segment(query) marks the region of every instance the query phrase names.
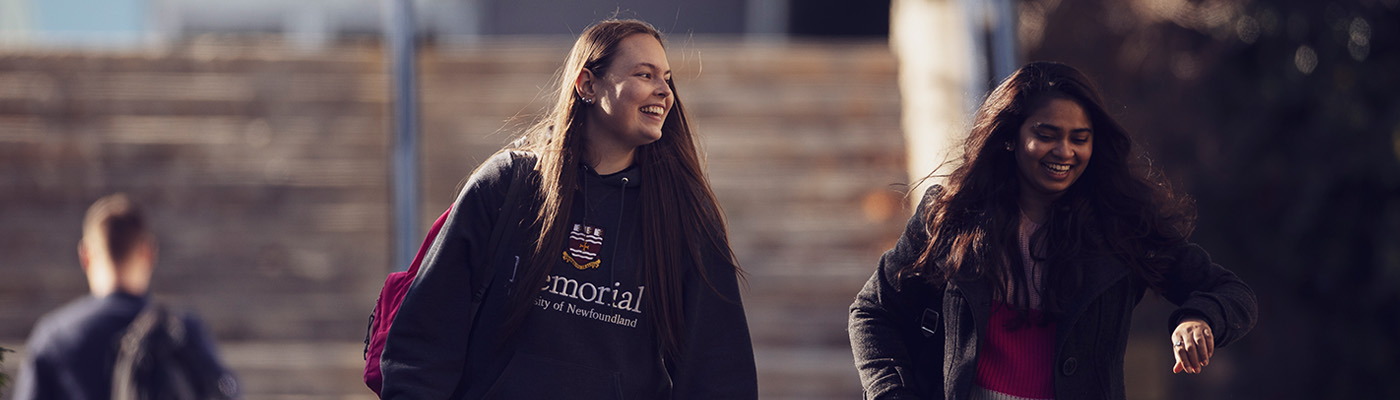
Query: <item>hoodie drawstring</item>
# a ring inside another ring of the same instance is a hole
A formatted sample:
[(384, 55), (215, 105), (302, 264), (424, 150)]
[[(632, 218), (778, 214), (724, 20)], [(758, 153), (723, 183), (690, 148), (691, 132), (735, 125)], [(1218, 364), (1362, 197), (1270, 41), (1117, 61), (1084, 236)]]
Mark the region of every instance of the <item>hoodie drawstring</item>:
[[(616, 226), (619, 234), (622, 232), (622, 220), (626, 209), (625, 207), (626, 191), (629, 181), (629, 177), (622, 177), (621, 181), (622, 183), (621, 194), (619, 202), (620, 203)], [(616, 282), (614, 273), (616, 268), (609, 266), (609, 282)], [(615, 254), (620, 254), (622, 253), (615, 250)]]

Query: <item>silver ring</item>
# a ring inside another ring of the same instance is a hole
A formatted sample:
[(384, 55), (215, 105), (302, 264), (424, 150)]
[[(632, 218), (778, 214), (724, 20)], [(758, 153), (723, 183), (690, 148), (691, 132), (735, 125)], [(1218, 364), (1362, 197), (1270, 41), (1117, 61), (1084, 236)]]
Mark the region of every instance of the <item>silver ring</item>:
[(1173, 344), (1173, 347), (1182, 347), (1183, 345), (1183, 343), (1179, 341), (1175, 341), (1171, 344)]

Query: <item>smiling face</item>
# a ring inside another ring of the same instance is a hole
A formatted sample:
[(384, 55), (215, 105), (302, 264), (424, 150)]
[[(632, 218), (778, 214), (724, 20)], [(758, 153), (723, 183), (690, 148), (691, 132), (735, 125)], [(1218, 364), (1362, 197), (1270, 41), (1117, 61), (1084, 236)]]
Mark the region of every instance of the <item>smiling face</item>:
[(1030, 115), (1019, 128), (1017, 141), (1014, 149), (1023, 202), (1029, 201), (1045, 205), (1062, 195), (1083, 173), (1090, 160), (1093, 148), (1093, 134), (1091, 122), (1081, 106), (1074, 101), (1062, 98), (1054, 98), (1047, 101)]
[(668, 83), (671, 73), (664, 48), (656, 38), (647, 34), (634, 34), (619, 42), (613, 58), (603, 74), (596, 74), (586, 70), (581, 73), (577, 84), (580, 96), (592, 101), (593, 106), (589, 107), (587, 140), (591, 151), (604, 153), (629, 152), (639, 146), (651, 143), (661, 138), (663, 125), (674, 99)]

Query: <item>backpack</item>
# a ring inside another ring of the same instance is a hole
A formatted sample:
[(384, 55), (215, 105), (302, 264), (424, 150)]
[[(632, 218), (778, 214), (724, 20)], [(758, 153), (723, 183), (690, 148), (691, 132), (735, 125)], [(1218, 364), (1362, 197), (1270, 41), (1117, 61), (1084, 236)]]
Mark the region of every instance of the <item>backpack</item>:
[[(426, 236), (408, 270), (391, 273), (387, 276), (375, 307), (370, 315), (365, 340), (364, 356), (365, 360), (364, 379), (367, 386), (378, 395), (382, 393), (383, 377), (380, 367), (380, 359), (393, 321), (414, 279), (425, 256), (452, 210), (450, 205), (436, 220)], [(533, 158), (519, 155), (512, 152), (511, 179), (502, 207), (501, 217), (493, 228), (488, 248), (499, 253), (508, 221), (517, 220), (514, 212), (518, 209), (523, 171), (533, 169)], [(493, 279), (495, 268), (476, 268), (473, 275), (478, 285), (475, 289), (471, 307), (479, 308), (484, 293)], [(495, 260), (495, 253), (486, 260)]]
[(237, 385), (232, 376), (220, 369), (200, 362), (200, 358), (207, 358), (206, 350), (189, 338), (185, 322), (162, 305), (152, 302), (139, 313), (121, 337), (113, 370), (112, 400), (214, 399), (230, 399), (237, 396)]

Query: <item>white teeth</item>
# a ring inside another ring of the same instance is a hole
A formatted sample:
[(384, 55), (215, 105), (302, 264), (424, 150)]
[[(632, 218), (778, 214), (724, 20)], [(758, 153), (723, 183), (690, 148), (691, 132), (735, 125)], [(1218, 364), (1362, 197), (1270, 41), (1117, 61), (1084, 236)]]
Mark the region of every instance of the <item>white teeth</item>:
[(1067, 172), (1072, 166), (1067, 164), (1061, 164), (1047, 163), (1043, 165), (1045, 165), (1051, 170), (1055, 172), (1060, 173)]
[(647, 106), (640, 109), (643, 113), (660, 115), (664, 112), (663, 108), (659, 106)]

